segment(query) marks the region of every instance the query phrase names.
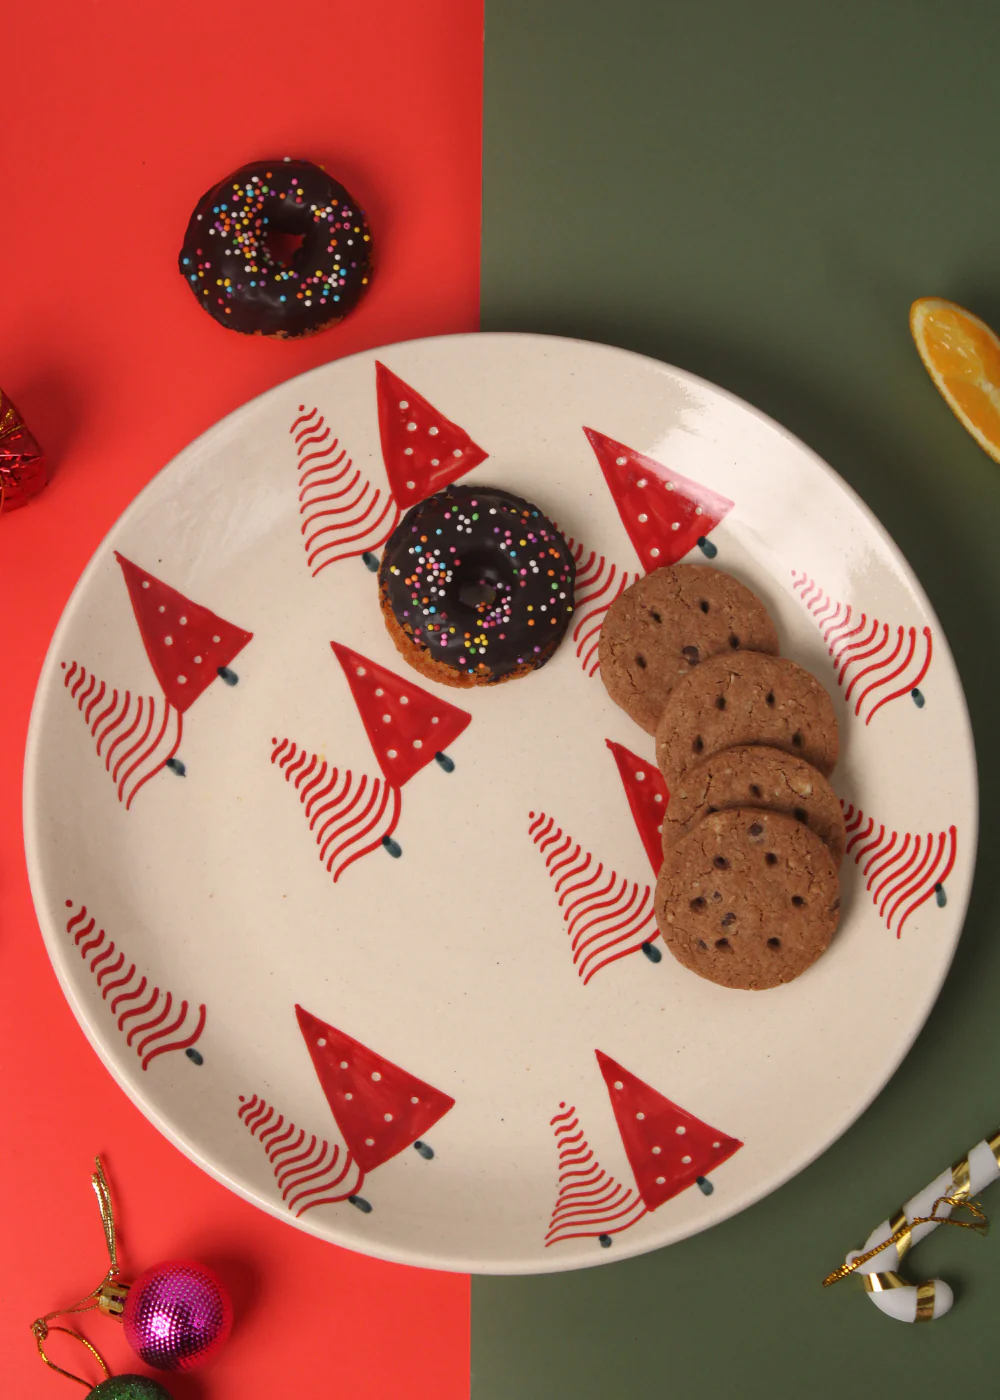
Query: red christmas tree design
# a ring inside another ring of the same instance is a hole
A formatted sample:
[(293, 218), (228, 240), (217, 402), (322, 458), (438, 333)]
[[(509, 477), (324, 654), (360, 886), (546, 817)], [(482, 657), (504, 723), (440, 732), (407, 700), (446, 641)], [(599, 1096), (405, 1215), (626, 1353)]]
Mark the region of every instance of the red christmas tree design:
[(232, 684), (237, 679), (228, 669), (228, 664), (252, 638), (253, 634), (228, 622), (166, 584), (116, 552), (116, 557), (122, 569), (139, 629), (150, 662), (166, 699), (178, 711), (184, 714), (218, 676)]
[(708, 1174), (742, 1147), (742, 1142), (723, 1134), (672, 1102), (597, 1049), (597, 1060), (606, 1083), (622, 1141), (641, 1197), (651, 1211), (697, 1182), (700, 1186)]
[(435, 758), (448, 772), (453, 765), (444, 752), (471, 722), (471, 715), (402, 678), (397, 674), (343, 645), (331, 641), (331, 646), (344, 672), (375, 755), (388, 782), (398, 789)]
[(646, 571), (678, 562), (697, 543), (710, 558), (718, 552), (705, 538), (733, 507), (733, 502), (650, 458), (586, 426), (584, 430), (596, 455), (627, 532)]
[(478, 466), (489, 455), (475, 443), (463, 429), (448, 419), (415, 390), (380, 362), (376, 361), (378, 412), (382, 452), (392, 494), (404, 509), (424, 499)]
[(416, 1142), (454, 1106), (455, 1100), (382, 1057), (375, 1052), (297, 1005), (296, 1016), (318, 1077), (347, 1148), (364, 1173), (368, 1173)]
[(654, 875), (658, 875), (663, 861), (662, 838), (662, 827), (669, 796), (665, 782), (655, 763), (642, 760), (623, 745), (607, 739), (606, 744), (614, 756), (637, 830), (653, 867)]

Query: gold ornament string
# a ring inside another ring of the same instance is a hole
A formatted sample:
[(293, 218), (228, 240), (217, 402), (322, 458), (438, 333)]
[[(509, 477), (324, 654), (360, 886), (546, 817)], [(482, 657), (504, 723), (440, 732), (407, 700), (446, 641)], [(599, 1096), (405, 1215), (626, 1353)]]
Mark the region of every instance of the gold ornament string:
[[(881, 1243), (840, 1266), (824, 1278), (822, 1287), (828, 1287), (850, 1274), (891, 1245), (898, 1244), (900, 1258), (908, 1250), (912, 1228), (923, 1223), (935, 1225), (944, 1224), (973, 1230), (984, 1235), (988, 1229), (988, 1217), (977, 1203), (956, 1192), (952, 1195), (942, 1195), (934, 1201), (930, 1215), (907, 1220), (903, 1211), (898, 1212), (894, 1220), (902, 1216), (902, 1223)], [(942, 1204), (954, 1208), (965, 1207), (976, 1219), (958, 1219), (951, 1215), (938, 1215), (937, 1211)]]
[(91, 1182), (98, 1201), (109, 1262), (109, 1268), (95, 1288), (77, 1303), (69, 1307), (55, 1310), (35, 1320), (31, 1325), (39, 1355), (47, 1366), (60, 1374), (89, 1388), (91, 1383), (65, 1370), (53, 1362), (45, 1353), (44, 1344), (50, 1332), (61, 1332), (76, 1339), (96, 1358), (107, 1378), (111, 1374), (102, 1356), (90, 1342), (74, 1329), (60, 1326), (49, 1326), (53, 1318), (89, 1311), (97, 1307), (113, 1316), (120, 1316), (122, 1303), (128, 1288), (115, 1282), (119, 1273), (117, 1246), (117, 1235), (110, 1189), (101, 1161), (98, 1156), (95, 1160), (96, 1170), (92, 1175)]

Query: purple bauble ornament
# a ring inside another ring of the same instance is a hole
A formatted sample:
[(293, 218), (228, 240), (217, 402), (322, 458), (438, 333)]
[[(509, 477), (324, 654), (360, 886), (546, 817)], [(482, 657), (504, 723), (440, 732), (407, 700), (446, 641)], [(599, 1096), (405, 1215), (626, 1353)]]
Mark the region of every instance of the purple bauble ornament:
[(122, 1318), (127, 1341), (145, 1363), (162, 1370), (185, 1370), (201, 1364), (210, 1358), (229, 1336), (233, 1318), (232, 1304), (224, 1285), (212, 1270), (198, 1263), (189, 1261), (170, 1261), (149, 1269), (137, 1278), (129, 1290)]

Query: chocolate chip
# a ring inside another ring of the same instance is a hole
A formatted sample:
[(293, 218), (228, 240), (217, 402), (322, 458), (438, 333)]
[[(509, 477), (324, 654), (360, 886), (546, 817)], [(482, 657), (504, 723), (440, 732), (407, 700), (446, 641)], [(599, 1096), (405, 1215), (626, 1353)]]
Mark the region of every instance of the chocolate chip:
[(693, 912), (700, 913), (704, 912), (707, 906), (707, 901), (702, 897), (696, 897), (690, 901), (690, 908)]
[(759, 822), (754, 822), (748, 829), (748, 834), (752, 837), (758, 837), (762, 835), (764, 830), (763, 825)]
[(792, 734), (792, 744), (797, 747), (802, 747), (803, 743), (803, 736), (799, 731)]
[(700, 939), (698, 941), (698, 946), (702, 949), (707, 949), (707, 944), (704, 940)]
[(737, 917), (735, 913), (729, 912), (722, 918), (721, 923), (723, 927), (729, 927), (736, 922)]
[(766, 863), (770, 866), (775, 866), (778, 862), (778, 856), (772, 852), (768, 852), (765, 857)]
[(739, 649), (740, 645), (740, 638), (734, 634), (731, 634), (729, 638), (729, 644), (732, 649)]
[(769, 947), (776, 948), (780, 948), (780, 940), (776, 937), (772, 937), (767, 940)]
[(757, 799), (760, 799), (762, 794), (759, 786), (755, 784), (751, 784), (749, 789), (752, 796)]
[(769, 692), (766, 697), (766, 703), (769, 707), (773, 707), (775, 704), (775, 697), (773, 692)]
[(791, 897), (791, 904), (796, 907), (802, 907), (805, 905), (805, 901), (803, 897), (796, 895)]
[(709, 612), (710, 606), (708, 601), (704, 599), (700, 601), (700, 607), (702, 612), (707, 614)]
[(793, 816), (800, 822), (806, 824), (808, 823), (808, 814), (803, 808), (795, 808), (793, 811)]
[(841, 903), (839, 895), (833, 902), (831, 906), (831, 913), (839, 910)]
[(687, 645), (680, 650), (682, 655), (689, 665), (694, 666), (698, 664), (700, 659), (700, 654), (698, 648), (692, 645)]
[(704, 748), (704, 741), (700, 735), (694, 739), (692, 747), (694, 753), (701, 753)]
[(721, 937), (714, 942), (717, 949), (729, 948), (730, 946), (728, 939)]
[(635, 659), (637, 663), (642, 669), (646, 669), (647, 665), (645, 657), (641, 655), (637, 655)]
[(719, 809), (713, 806), (706, 807), (706, 814), (715, 814)]
[(718, 710), (723, 711), (726, 709), (726, 701), (724, 697), (720, 696), (715, 699), (715, 706)]
[(713, 864), (718, 869), (727, 869), (730, 867), (730, 863), (728, 859), (718, 854), (714, 859)]
[(661, 614), (654, 609), (649, 609), (649, 614), (653, 619), (656, 623), (660, 624), (662, 621)]

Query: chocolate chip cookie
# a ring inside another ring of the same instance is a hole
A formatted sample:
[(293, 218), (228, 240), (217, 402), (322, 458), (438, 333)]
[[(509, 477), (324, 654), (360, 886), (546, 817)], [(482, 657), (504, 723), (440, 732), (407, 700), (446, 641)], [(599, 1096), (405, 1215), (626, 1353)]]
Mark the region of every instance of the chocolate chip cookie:
[(824, 841), (838, 866), (843, 859), (846, 836), (842, 807), (828, 781), (818, 770), (802, 759), (776, 749), (755, 744), (724, 750), (705, 759), (685, 771), (671, 792), (663, 824), (663, 847), (665, 852), (709, 814), (736, 807), (762, 808), (784, 813), (807, 825)]
[(611, 698), (648, 732), (653, 734), (667, 699), (676, 683), (707, 657), (746, 650), (776, 654), (779, 648), (776, 630), (763, 604), (749, 589), (728, 574), (704, 565), (681, 564), (652, 571), (623, 592), (610, 607), (601, 628), (599, 647), (601, 677)]
[(668, 948), (683, 966), (724, 987), (749, 990), (772, 988), (795, 979), (827, 949), (838, 923), (840, 902), (837, 870), (829, 850), (815, 833), (792, 816), (751, 808), (737, 808), (707, 816), (667, 851), (656, 889), (655, 909), (658, 926)]
[(805, 759), (827, 776), (835, 766), (839, 747), (837, 723), (829, 694), (815, 677), (788, 659), (743, 650), (710, 658), (677, 682), (668, 699), (656, 731), (657, 761), (672, 792), (681, 777), (692, 765), (721, 750), (747, 744), (765, 744)]

